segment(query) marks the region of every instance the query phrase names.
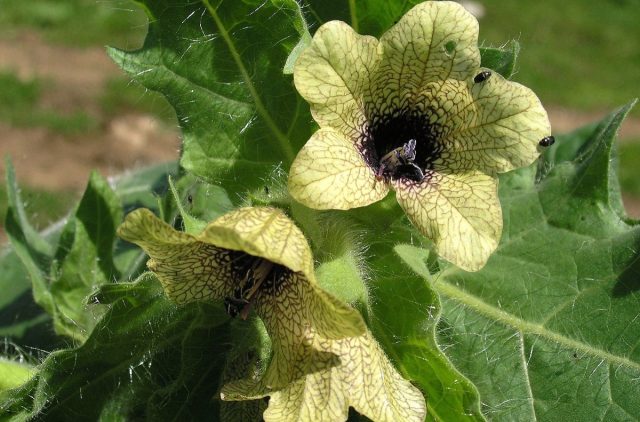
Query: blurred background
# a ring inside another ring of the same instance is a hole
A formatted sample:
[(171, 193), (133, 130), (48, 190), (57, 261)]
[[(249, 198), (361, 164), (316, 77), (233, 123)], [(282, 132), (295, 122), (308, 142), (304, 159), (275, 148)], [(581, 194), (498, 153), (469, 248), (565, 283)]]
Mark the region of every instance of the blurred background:
[[(28, 212), (34, 224), (41, 228), (65, 215), (85, 186), (90, 171), (95, 168), (106, 176), (151, 163), (177, 159), (179, 145), (177, 123), (172, 110), (159, 94), (147, 91), (129, 80), (105, 54), (105, 44), (133, 50), (141, 45), (146, 32), (146, 16), (132, 2), (123, 0), (0, 0), (0, 155), (12, 157)], [(577, 0), (482, 0), (462, 2), (480, 19), (480, 39), (484, 46), (500, 46), (512, 39), (519, 40), (521, 48), (515, 80), (524, 83), (536, 92), (549, 112), (554, 134), (562, 133), (600, 119), (617, 107), (640, 95), (640, 0), (601, 0), (596, 3)], [(640, 217), (640, 107), (636, 107), (623, 126), (619, 142), (621, 168), (620, 175), (627, 209), (632, 216)], [(7, 202), (4, 182), (0, 187), (0, 221), (4, 221)], [(0, 241), (4, 239), (0, 222)], [(0, 172), (5, 173), (2, 161)]]

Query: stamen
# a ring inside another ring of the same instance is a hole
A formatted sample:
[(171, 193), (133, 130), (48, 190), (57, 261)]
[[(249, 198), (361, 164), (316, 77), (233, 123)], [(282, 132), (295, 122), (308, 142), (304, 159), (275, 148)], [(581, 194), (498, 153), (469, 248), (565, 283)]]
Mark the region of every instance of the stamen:
[[(250, 289), (242, 296), (248, 300), (249, 300), (253, 297), (258, 289), (266, 279), (273, 268), (273, 263), (267, 260), (263, 259), (258, 259), (253, 265), (251, 271), (252, 275), (251, 280), (252, 285), (248, 287)], [(247, 276), (250, 274), (247, 272)]]

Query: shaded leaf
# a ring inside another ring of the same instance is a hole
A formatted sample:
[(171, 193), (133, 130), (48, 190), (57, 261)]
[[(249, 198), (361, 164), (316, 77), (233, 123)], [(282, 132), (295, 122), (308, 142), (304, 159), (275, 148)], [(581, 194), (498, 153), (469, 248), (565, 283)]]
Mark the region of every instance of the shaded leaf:
[(14, 167), (8, 157), (5, 159), (6, 173), (6, 179), (8, 206), (13, 214), (13, 219), (19, 226), (23, 234), (25, 242), (25, 246), (32, 250), (31, 255), (43, 261), (39, 265), (46, 265), (47, 258), (54, 254), (51, 246), (29, 223), (23, 203), (20, 198), (18, 185), (16, 180)]
[[(49, 272), (50, 258), (45, 259), (41, 267), (32, 259), (33, 249), (29, 249), (17, 219), (12, 215), (7, 230), (11, 231), (14, 238), (23, 240), (7, 247), (0, 256), (0, 288), (4, 294), (0, 296), (0, 335), (9, 337), (24, 347), (29, 346), (50, 351), (60, 341), (53, 336), (50, 325), (52, 319), (42, 308), (34, 303), (31, 280), (33, 276), (44, 284), (44, 274)], [(157, 196), (165, 193), (167, 189), (167, 174), (177, 170), (176, 162), (145, 167), (135, 172), (126, 173), (113, 179), (116, 193), (127, 209), (143, 205), (156, 209), (158, 205)], [(127, 280), (140, 273), (145, 261), (144, 254), (138, 249), (121, 244), (115, 252), (114, 260), (123, 279)], [(55, 250), (58, 246), (63, 220), (53, 224), (39, 235), (50, 245), (45, 248), (51, 251)], [(10, 177), (9, 190), (16, 191), (14, 204), (21, 204), (14, 175)], [(76, 304), (82, 309), (85, 304), (81, 301)], [(40, 291), (48, 292), (45, 284)], [(84, 217), (91, 220), (91, 212)], [(72, 242), (73, 238), (65, 241)]]
[[(319, 0), (305, 0), (305, 16), (309, 21), (311, 27), (316, 28), (331, 20), (341, 20), (348, 23), (360, 34), (371, 35), (378, 38), (393, 25), (409, 10), (417, 4), (422, 3), (422, 0), (413, 0), (402, 2), (367, 0), (363, 0), (344, 2), (330, 2)], [(515, 69), (515, 65), (520, 48), (518, 41), (512, 40), (500, 48), (490, 47), (480, 47), (481, 57), (481, 66), (495, 70), (506, 78), (511, 77)]]
[(333, 2), (318, 0), (305, 0), (305, 15), (309, 21), (311, 27), (316, 28), (326, 22), (333, 20), (340, 20), (346, 22), (359, 33), (378, 37), (399, 20), (412, 7), (422, 2), (421, 0), (411, 0), (402, 2), (367, 0)]
[(121, 206), (117, 198), (106, 182), (97, 173), (93, 173), (75, 214), (70, 218), (62, 232), (55, 256), (50, 265), (37, 266), (38, 256), (30, 250), (27, 235), (13, 218), (14, 207), (10, 209), (7, 218), (8, 233), (16, 251), (29, 272), (32, 281), (35, 301), (39, 304), (52, 316), (57, 333), (69, 336), (77, 340), (84, 340), (95, 322), (95, 317), (86, 311), (83, 305), (86, 297), (98, 286), (118, 277), (113, 262), (113, 250), (115, 238), (115, 227), (121, 219)]
[(79, 420), (97, 420), (101, 417), (109, 417), (121, 420), (198, 420), (211, 418), (218, 413), (218, 402), (212, 399), (218, 387), (223, 354), (229, 341), (225, 322), (229, 319), (221, 308), (203, 304), (195, 304), (178, 309), (165, 298), (160, 285), (153, 276), (145, 274), (135, 283), (105, 285), (92, 302), (104, 300), (109, 304), (105, 317), (100, 321), (84, 344), (76, 349), (59, 350), (50, 354), (40, 366), (37, 375), (22, 387), (0, 396), (0, 405), (7, 415), (17, 418), (29, 418), (53, 420), (68, 420), (70, 415)]

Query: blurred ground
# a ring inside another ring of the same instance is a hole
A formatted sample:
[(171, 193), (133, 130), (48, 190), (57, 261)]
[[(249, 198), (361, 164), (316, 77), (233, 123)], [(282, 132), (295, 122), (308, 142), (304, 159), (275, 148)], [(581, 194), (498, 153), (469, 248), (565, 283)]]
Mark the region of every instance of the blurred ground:
[[(106, 54), (103, 45), (114, 44), (126, 48), (135, 48), (140, 44), (145, 32), (144, 15), (127, 1), (61, 0), (35, 0), (31, 2), (0, 0), (0, 154), (11, 157), (36, 225), (41, 227), (64, 215), (86, 183), (90, 170), (97, 169), (105, 176), (154, 162), (173, 160), (178, 156), (179, 136), (173, 112), (160, 96), (131, 83)], [(501, 2), (485, 0), (480, 36), (489, 43), (515, 38), (521, 41), (520, 70), (515, 79), (533, 88), (548, 108), (554, 133), (562, 133), (599, 119), (640, 93), (632, 70), (623, 68), (622, 62), (632, 69), (640, 60), (640, 48), (629, 31), (637, 31), (640, 15), (636, 0), (603, 0), (596, 10), (573, 8), (581, 0), (565, 0), (559, 10), (571, 14), (571, 18), (560, 19), (561, 27), (553, 27), (556, 18), (540, 19), (554, 3), (547, 0), (536, 2)], [(640, 171), (636, 163), (640, 156), (640, 109), (636, 108), (621, 130), (621, 180), (629, 213), (640, 218)], [(6, 204), (4, 188), (0, 188), (0, 217), (3, 221)], [(515, 10), (530, 9), (531, 14), (523, 15)], [(576, 48), (572, 43), (585, 44), (585, 49)], [(4, 162), (0, 162), (0, 172), (4, 173)]]
[[(133, 110), (111, 116), (105, 114), (99, 100), (107, 83), (115, 77), (122, 77), (122, 73), (100, 47), (80, 49), (50, 44), (44, 41), (36, 34), (27, 32), (12, 40), (0, 40), (0, 70), (10, 69), (21, 80), (45, 80), (50, 87), (42, 92), (37, 107), (68, 115), (80, 110), (96, 122), (97, 127), (83, 133), (74, 134), (62, 133), (47, 127), (19, 127), (0, 121), (2, 154), (12, 157), (18, 178), (24, 184), (50, 190), (80, 189), (86, 184), (87, 176), (92, 169), (97, 169), (104, 175), (116, 174), (126, 169), (154, 162), (173, 160), (177, 157), (179, 145), (177, 128), (161, 121), (157, 117), (139, 110)], [(4, 173), (4, 162), (0, 166), (0, 172)]]

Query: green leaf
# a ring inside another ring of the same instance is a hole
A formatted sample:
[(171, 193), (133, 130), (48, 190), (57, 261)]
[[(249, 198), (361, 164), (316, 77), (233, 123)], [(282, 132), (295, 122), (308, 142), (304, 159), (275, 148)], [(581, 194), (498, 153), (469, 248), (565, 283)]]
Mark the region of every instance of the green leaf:
[[(123, 205), (125, 213), (140, 207), (149, 208), (161, 214), (163, 210), (160, 198), (165, 197), (168, 190), (168, 178), (178, 173), (178, 162), (169, 162), (145, 167), (133, 172), (124, 173), (112, 179), (115, 191)], [(121, 275), (121, 280), (127, 281), (135, 278), (145, 269), (146, 255), (140, 249), (124, 242), (117, 242), (114, 260), (117, 268)]]
[(520, 49), (519, 42), (512, 40), (502, 47), (498, 48), (488, 47), (480, 47), (481, 59), (481, 66), (491, 69), (499, 73), (506, 78), (510, 78), (515, 73), (515, 66)]
[(30, 278), (33, 290), (33, 295), (35, 302), (39, 305), (51, 316), (55, 318), (56, 308), (53, 297), (49, 291), (45, 275), (49, 270), (51, 263), (51, 257), (49, 256), (40, 254), (37, 250), (33, 248), (29, 240), (29, 236), (23, 230), (19, 217), (14, 208), (10, 207), (7, 212), (5, 219), (5, 229), (14, 251), (16, 255), (20, 260)]
[(439, 339), (456, 366), (473, 381), (481, 394), (484, 414), (494, 420), (635, 420), (640, 413), (640, 349), (636, 348), (640, 332), (638, 313), (640, 227), (622, 216), (619, 207), (613, 140), (618, 128), (632, 104), (617, 111), (597, 126), (562, 137), (541, 162), (536, 184), (534, 180), (535, 166), (502, 176), (500, 193), (504, 211), (505, 226), (501, 245), (483, 270), (472, 274), (450, 267), (430, 283), (442, 298), (443, 316), (439, 324)]
[(32, 255), (40, 257), (43, 261), (42, 264), (46, 266), (46, 259), (52, 255), (53, 251), (51, 245), (32, 227), (27, 218), (23, 203), (20, 198), (18, 185), (16, 180), (14, 167), (8, 157), (5, 159), (6, 171), (6, 180), (8, 199), (8, 204), (9, 208), (14, 215), (13, 218), (20, 228), (25, 240), (25, 246), (32, 250)]
[(171, 198), (176, 205), (178, 215), (185, 232), (196, 235), (202, 232), (207, 224), (222, 215), (232, 210), (234, 206), (229, 198), (225, 189), (219, 186), (209, 184), (192, 176), (187, 174), (176, 183), (169, 179), (169, 186), (171, 194)]
[(171, 179), (169, 179), (169, 182), (171, 193), (176, 204), (183, 223), (185, 229), (184, 231), (190, 234), (196, 235), (203, 231), (206, 226), (207, 222), (198, 219), (194, 217), (186, 211), (181, 201), (180, 196)]
[(168, 190), (168, 176), (178, 174), (178, 162), (166, 162), (168, 163), (155, 164), (132, 171), (124, 173), (111, 179), (115, 191), (123, 204), (126, 211), (142, 207), (153, 209), (157, 209), (158, 205), (158, 198), (164, 195)]
[(213, 399), (219, 387), (223, 353), (230, 343), (225, 322), (229, 318), (220, 307), (198, 304), (177, 308), (166, 299), (156, 278), (147, 273), (135, 283), (105, 285), (94, 297), (94, 303), (104, 300), (108, 303), (108, 311), (81, 347), (53, 352), (45, 359), (35, 377), (19, 389), (0, 394), (0, 404), (6, 415), (18, 419), (68, 420), (71, 414), (77, 420), (179, 420), (215, 420), (220, 403)]
[(359, 33), (379, 37), (394, 24), (409, 10), (414, 6), (422, 2), (421, 0), (412, 0), (399, 2), (395, 1), (361, 0), (353, 0), (338, 2), (318, 0), (304, 0), (306, 14), (312, 27), (316, 27), (330, 20), (341, 20), (348, 23)]
[(131, 76), (147, 88), (161, 92), (175, 109), (182, 129), (184, 143), (181, 164), (186, 170), (213, 183), (222, 183), (228, 188), (255, 188), (279, 161), (287, 168), (295, 153), (310, 134), (308, 105), (295, 93), (290, 78), (282, 76), (289, 54), (308, 33), (298, 4), (293, 0), (205, 1), (198, 2), (145, 1), (144, 6), (150, 21), (149, 32), (142, 49), (132, 52), (110, 48), (108, 53)]
[(41, 350), (49, 350), (56, 342), (50, 327), (51, 318), (43, 309), (34, 302), (29, 274), (14, 250), (7, 246), (5, 250), (0, 254), (0, 289), (3, 293), (0, 297), (0, 336), (19, 343), (22, 347), (29, 347)]
[[(0, 289), (3, 293), (0, 297), (0, 335), (10, 338), (24, 347), (32, 347), (43, 350), (51, 350), (61, 341), (54, 337), (51, 328), (51, 319), (48, 313), (35, 303), (31, 289), (33, 279), (42, 284), (38, 291), (48, 293), (48, 288), (44, 277), (50, 273), (51, 257), (39, 255), (28, 244), (16, 214), (12, 211), (6, 226), (8, 233), (13, 240), (13, 245), (0, 254)], [(137, 171), (124, 174), (113, 179), (116, 193), (127, 210), (140, 205), (156, 210), (158, 205), (157, 197), (167, 191), (167, 174), (177, 172), (177, 163), (167, 163), (143, 168)], [(145, 255), (137, 248), (120, 245), (115, 252), (114, 260), (123, 279), (128, 280), (140, 273), (145, 261)], [(46, 248), (51, 251), (57, 249), (63, 225), (61, 221), (52, 225), (37, 236), (49, 244)], [(14, 176), (10, 173), (8, 185), (16, 208), (22, 206)], [(81, 310), (85, 307), (84, 302), (80, 299), (76, 304)], [(50, 312), (54, 312), (55, 307), (51, 301)], [(73, 237), (65, 239), (67, 243), (73, 242)], [(84, 216), (91, 220), (91, 212)], [(43, 298), (39, 296), (38, 301), (43, 304)], [(27, 220), (24, 216), (22, 226)], [(72, 245), (66, 244), (67, 249)]]
[[(312, 27), (317, 27), (330, 20), (341, 20), (350, 24), (358, 33), (379, 37), (398, 21), (404, 14), (414, 6), (422, 2), (421, 0), (412, 0), (401, 2), (370, 0), (354, 0), (339, 2), (332, 2), (320, 0), (306, 0), (305, 4), (306, 16), (309, 20)], [(514, 73), (516, 60), (521, 46), (517, 41), (513, 40), (501, 47), (480, 47), (481, 59), (481, 66), (495, 70), (506, 78), (511, 77)]]
[(56, 261), (51, 273), (51, 281), (47, 288), (53, 299), (57, 311), (53, 314), (56, 331), (80, 341), (84, 340), (90, 332), (99, 316), (85, 310), (86, 297), (100, 285), (119, 279), (119, 274), (113, 262), (113, 249), (116, 238), (115, 229), (122, 219), (121, 203), (106, 181), (97, 172), (93, 172), (83, 196), (73, 217), (70, 218), (63, 230), (56, 254)]
[[(440, 316), (441, 306), (436, 294), (423, 279), (402, 262), (408, 251), (416, 248), (406, 245), (398, 245), (391, 251), (388, 244), (373, 248), (370, 264), (375, 275), (371, 281), (370, 326), (376, 337), (390, 357), (403, 374), (423, 391), (427, 400), (427, 420), (440, 421), (462, 420), (477, 421), (485, 420), (480, 411), (480, 403), (477, 391), (470, 381), (455, 368), (436, 340), (435, 327)], [(426, 259), (425, 250), (420, 250), (421, 256)]]

